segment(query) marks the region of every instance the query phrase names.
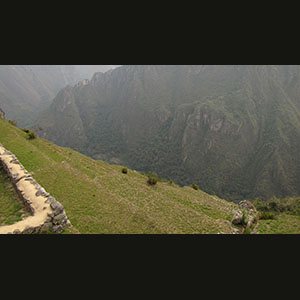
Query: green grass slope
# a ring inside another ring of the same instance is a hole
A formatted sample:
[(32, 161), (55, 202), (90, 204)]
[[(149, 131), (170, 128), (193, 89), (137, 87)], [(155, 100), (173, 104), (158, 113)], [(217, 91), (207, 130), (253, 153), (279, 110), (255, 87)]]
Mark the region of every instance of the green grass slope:
[[(109, 164), (89, 158), (72, 149), (60, 147), (46, 140), (40, 138), (32, 140), (26, 139), (26, 133), (11, 125), (6, 121), (0, 119), (0, 142), (7, 149), (13, 152), (24, 166), (42, 186), (60, 202), (64, 205), (66, 213), (72, 224), (72, 228), (67, 228), (64, 233), (94, 233), (117, 234), (123, 233), (136, 234), (147, 233), (151, 234), (168, 233), (190, 234), (207, 233), (232, 233), (231, 221), (237, 205), (206, 193), (200, 190), (195, 190), (190, 187), (182, 187), (166, 182), (159, 182), (154, 186), (146, 185), (147, 177), (132, 170), (128, 170), (128, 175), (121, 172), (123, 166)], [(273, 220), (259, 220), (257, 226), (257, 233), (300, 233), (300, 217), (282, 214)]]
[(189, 187), (182, 188), (176, 185), (165, 182), (160, 182), (154, 186), (146, 185), (147, 177), (130, 169), (126, 175), (121, 172), (122, 166), (108, 164), (101, 161), (96, 161), (68, 148), (59, 147), (46, 140), (40, 138), (33, 140), (26, 139), (26, 133), (4, 121), (0, 119), (0, 142), (7, 149), (13, 152), (24, 166), (42, 186), (60, 202), (64, 205), (67, 214), (74, 228), (66, 232), (76, 233), (185, 233), (216, 233), (220, 232), (231, 233), (232, 229), (230, 224), (236, 205), (221, 199), (209, 195), (201, 191), (197, 191)]
[(293, 215), (282, 213), (283, 214), (279, 214), (274, 218), (276, 219), (264, 220), (259, 220), (257, 228), (257, 233), (260, 234), (299, 234), (300, 232), (300, 216)]
[(29, 215), (20, 199), (19, 199), (17, 194), (9, 180), (9, 179), (0, 167), (0, 225), (9, 225), (19, 221), (22, 219), (22, 216), (29, 216)]

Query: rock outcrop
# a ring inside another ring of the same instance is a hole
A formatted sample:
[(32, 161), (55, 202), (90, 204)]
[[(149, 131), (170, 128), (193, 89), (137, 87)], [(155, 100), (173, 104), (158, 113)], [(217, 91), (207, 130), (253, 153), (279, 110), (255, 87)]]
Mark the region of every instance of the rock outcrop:
[(235, 214), (232, 220), (232, 224), (236, 225), (240, 225), (242, 224), (243, 214), (241, 210), (237, 210), (235, 213)]
[(253, 227), (253, 225), (257, 222), (258, 218), (258, 213), (255, 207), (251, 202), (247, 200), (244, 200), (239, 202), (239, 207), (240, 209), (236, 211), (234, 216), (232, 220), (232, 224), (236, 225), (240, 225), (244, 227), (244, 230), (247, 230)]
[(22, 200), (32, 216), (30, 216), (14, 224), (5, 226), (0, 226), (0, 234), (9, 233), (19, 234), (34, 233), (41, 233), (51, 231), (55, 233), (59, 233), (62, 232), (65, 226), (70, 226), (71, 224), (67, 217), (63, 206), (32, 178), (30, 174), (17, 159), (15, 155), (8, 151), (0, 144), (0, 163), (8, 175), (21, 200)]

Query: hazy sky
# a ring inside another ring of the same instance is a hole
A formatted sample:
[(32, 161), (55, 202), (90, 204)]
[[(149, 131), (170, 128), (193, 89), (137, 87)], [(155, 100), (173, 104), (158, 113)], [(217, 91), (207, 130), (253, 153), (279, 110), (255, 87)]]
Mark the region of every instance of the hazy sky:
[(75, 65), (74, 67), (80, 72), (85, 79), (91, 79), (94, 73), (99, 72), (105, 72), (111, 69), (118, 67), (120, 65)]

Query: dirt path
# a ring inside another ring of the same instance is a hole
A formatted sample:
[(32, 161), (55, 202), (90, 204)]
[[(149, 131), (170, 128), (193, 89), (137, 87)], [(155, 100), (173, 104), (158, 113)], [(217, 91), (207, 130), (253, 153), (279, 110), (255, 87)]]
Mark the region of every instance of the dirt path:
[(36, 196), (38, 189), (31, 181), (25, 179), (27, 175), (28, 177), (28, 173), (22, 169), (20, 165), (13, 162), (11, 162), (14, 158), (11, 154), (7, 154), (4, 147), (0, 146), (0, 158), (10, 169), (12, 174), (16, 174), (16, 180), (20, 180), (16, 184), (18, 189), (26, 198), (30, 200), (34, 212), (33, 216), (30, 216), (12, 225), (8, 225), (0, 226), (0, 234), (12, 233), (15, 229), (22, 231), (27, 227), (35, 227), (43, 224), (47, 218), (47, 214), (52, 212), (50, 204), (45, 202), (48, 198), (42, 195)]

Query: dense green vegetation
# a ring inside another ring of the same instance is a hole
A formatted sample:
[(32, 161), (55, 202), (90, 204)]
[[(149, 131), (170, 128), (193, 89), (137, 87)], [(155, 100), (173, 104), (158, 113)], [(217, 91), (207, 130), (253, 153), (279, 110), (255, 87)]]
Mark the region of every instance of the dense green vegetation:
[(266, 212), (275, 214), (282, 213), (283, 213), (300, 216), (300, 197), (293, 197), (281, 198), (281, 199), (274, 197), (273, 197), (265, 201), (263, 201), (259, 199), (254, 199), (253, 203), (258, 210), (262, 212)]
[(235, 201), (246, 199), (295, 196), (300, 195), (300, 159), (298, 154), (300, 147), (300, 104), (299, 100), (300, 66), (123, 66), (107, 73), (95, 77), (85, 86), (68, 87), (59, 93), (48, 110), (41, 114), (35, 132), (40, 136), (53, 141), (59, 145), (73, 148), (95, 159), (100, 159), (111, 163), (122, 164), (139, 171), (155, 173), (161, 178), (172, 179), (178, 184), (183, 185), (197, 184), (201, 189), (211, 194), (214, 192), (221, 197)]
[(253, 203), (259, 212), (259, 220), (257, 228), (257, 233), (277, 233), (284, 234), (288, 233), (291, 234), (295, 233), (299, 233), (300, 217), (300, 197), (295, 197), (279, 198), (273, 197), (265, 201), (257, 198), (253, 201)]

